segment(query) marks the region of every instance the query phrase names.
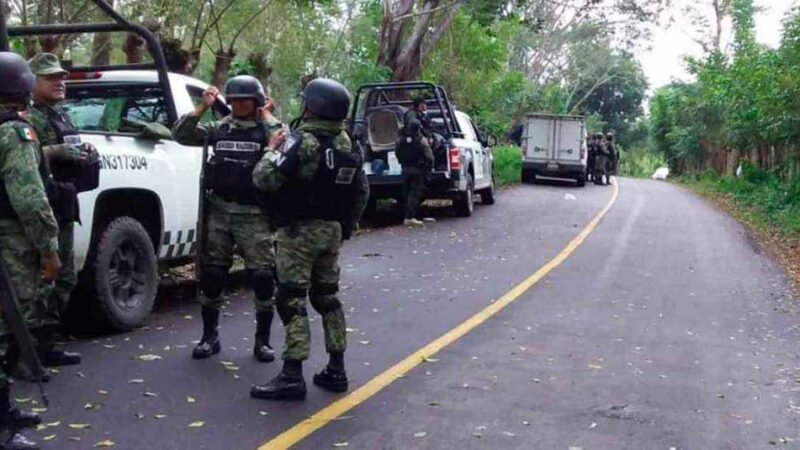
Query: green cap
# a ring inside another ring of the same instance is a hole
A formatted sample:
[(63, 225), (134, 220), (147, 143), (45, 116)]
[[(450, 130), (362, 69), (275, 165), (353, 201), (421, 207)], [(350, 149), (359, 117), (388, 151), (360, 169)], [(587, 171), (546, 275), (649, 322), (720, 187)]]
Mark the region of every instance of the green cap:
[(33, 73), (38, 76), (57, 74), (68, 74), (69, 72), (61, 67), (58, 57), (51, 53), (40, 53), (29, 60), (29, 64)]

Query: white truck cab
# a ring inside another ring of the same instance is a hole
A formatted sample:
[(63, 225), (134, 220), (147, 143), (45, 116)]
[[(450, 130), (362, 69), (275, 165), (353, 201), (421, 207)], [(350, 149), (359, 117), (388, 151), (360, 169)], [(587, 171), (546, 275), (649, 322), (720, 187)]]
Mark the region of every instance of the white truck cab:
[[(155, 71), (112, 71), (106, 72), (81, 73), (67, 82), (67, 100), (61, 105), (80, 132), (81, 139), (97, 146), (101, 160), (100, 186), (96, 189), (79, 195), (81, 223), (75, 225), (75, 265), (81, 271), (80, 285), (72, 299), (90, 301), (89, 307), (101, 320), (115, 329), (131, 329), (141, 325), (151, 311), (158, 288), (158, 266), (188, 262), (197, 243), (196, 229), (198, 205), (199, 176), (202, 162), (202, 148), (181, 145), (172, 139), (168, 131), (173, 124), (169, 122), (163, 94)], [(168, 78), (178, 118), (192, 111), (208, 84), (186, 76), (169, 74)], [(229, 112), (221, 98), (203, 121), (221, 118)]]

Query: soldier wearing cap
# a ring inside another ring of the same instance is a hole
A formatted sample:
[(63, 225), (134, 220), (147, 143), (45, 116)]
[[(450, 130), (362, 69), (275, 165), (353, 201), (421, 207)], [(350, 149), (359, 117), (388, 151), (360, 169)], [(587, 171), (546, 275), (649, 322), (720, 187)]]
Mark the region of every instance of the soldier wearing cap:
[(59, 226), (59, 255), (62, 265), (53, 288), (43, 292), (40, 299), (41, 304), (36, 308), (39, 328), (35, 332), (43, 365), (49, 366), (75, 365), (81, 362), (81, 354), (65, 351), (57, 346), (55, 336), (71, 293), (77, 283), (77, 273), (74, 261), (74, 223), (79, 221), (78, 193), (97, 188), (100, 168), (97, 151), (92, 144), (82, 142), (76, 128), (68, 116), (58, 105), (66, 99), (66, 79), (68, 74), (54, 54), (42, 53), (32, 58), (29, 63), (36, 78), (32, 93), (32, 105), (28, 113), (28, 120), (33, 126), (38, 136), (52, 175), (50, 182), (46, 185), (47, 195)]

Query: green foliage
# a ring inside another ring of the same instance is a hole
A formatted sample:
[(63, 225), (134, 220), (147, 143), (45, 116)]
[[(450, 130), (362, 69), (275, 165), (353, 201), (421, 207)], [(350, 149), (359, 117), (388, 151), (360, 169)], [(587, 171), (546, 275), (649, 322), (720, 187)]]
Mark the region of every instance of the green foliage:
[(502, 186), (519, 183), (521, 178), (521, 155), (520, 148), (515, 146), (498, 146), (493, 148), (494, 164), (494, 173), (495, 181), (498, 186)]
[(650, 178), (657, 169), (666, 165), (663, 156), (645, 147), (638, 147), (627, 151), (622, 150), (620, 156), (619, 168), (619, 173), (623, 176), (638, 178)]
[(800, 180), (786, 183), (768, 172), (750, 165), (744, 165), (742, 177), (720, 177), (715, 174), (705, 174), (701, 177), (683, 180), (704, 192), (726, 196), (733, 200), (738, 207), (742, 208), (747, 220), (758, 225), (765, 225), (777, 227), (789, 235), (800, 236)]

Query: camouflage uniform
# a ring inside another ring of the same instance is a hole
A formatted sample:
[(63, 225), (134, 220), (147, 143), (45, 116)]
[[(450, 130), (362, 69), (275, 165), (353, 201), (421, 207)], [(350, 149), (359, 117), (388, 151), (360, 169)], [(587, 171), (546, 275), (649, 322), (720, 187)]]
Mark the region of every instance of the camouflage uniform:
[[(224, 199), (219, 195), (211, 193), (206, 212), (206, 238), (201, 258), (204, 266), (214, 266), (228, 270), (233, 264), (234, 244), (244, 258), (246, 268), (251, 271), (260, 269), (273, 273), (275, 266), (271, 221), (262, 207), (242, 204)], [(188, 115), (180, 119), (173, 129), (174, 138), (181, 143), (187, 145), (202, 145), (206, 137), (223, 124), (228, 123), (234, 127), (251, 128), (256, 127), (256, 122), (237, 119), (229, 116), (221, 120), (203, 124), (199, 124), (199, 118)], [(256, 296), (254, 300), (256, 311), (273, 312), (274, 297), (265, 298)], [(202, 305), (218, 308), (222, 305), (221, 297), (211, 298), (204, 296), (200, 300)], [(270, 133), (280, 128), (281, 123), (274, 118), (266, 123)]]
[[(77, 273), (74, 261), (74, 221), (59, 222), (59, 255), (62, 265), (50, 295), (40, 298), (43, 303), (40, 309), (44, 312), (43, 325), (58, 325), (63, 311), (67, 304), (70, 295), (77, 284)], [(55, 107), (48, 105), (36, 104), (29, 111), (27, 118), (35, 130), (43, 149), (46, 158), (48, 148), (54, 149), (61, 146), (70, 145), (61, 143), (45, 115), (47, 109), (56, 114)]]
[[(58, 250), (58, 226), (46, 196), (42, 178), (39, 169), (42, 156), (35, 133), (28, 123), (21, 120), (14, 120), (0, 124), (0, 180), (16, 217), (0, 217), (0, 256), (8, 267), (10, 278), (19, 300), (22, 314), (31, 329), (41, 325), (38, 312), (34, 309), (41, 304), (37, 300), (44, 290), (40, 272), (40, 260), (42, 256), (54, 253)], [(0, 364), (0, 386), (5, 386), (8, 380)], [(8, 107), (0, 104), (0, 110), (8, 111)]]
[[(424, 194), (425, 188), (426, 175), (434, 165), (434, 157), (428, 141), (421, 132), (417, 132), (414, 136), (401, 137), (397, 144), (398, 149), (402, 146), (408, 146), (413, 154), (422, 156), (414, 161), (401, 162), (403, 178), (403, 194), (405, 202), (405, 219), (415, 219), (417, 211)], [(409, 142), (402, 142), (407, 138), (412, 140)]]
[[(288, 322), (284, 320), (286, 339), (282, 356), (283, 360), (303, 361), (309, 357), (310, 333), (309, 322), (306, 310), (306, 292), (313, 308), (322, 315), (326, 349), (328, 353), (343, 353), (346, 348), (346, 329), (344, 313), (337, 295), (340, 271), (338, 264), (338, 259), (342, 237), (342, 227), (338, 221), (309, 220), (296, 222), (285, 221), (278, 217), (278, 230), (276, 234), (278, 295), (277, 308), (282, 318), (289, 317)], [(304, 181), (312, 179), (318, 167), (320, 155), (317, 135), (324, 134), (334, 136), (333, 143), (337, 151), (350, 152), (352, 145), (340, 122), (316, 120), (307, 120), (294, 131), (302, 135), (302, 145), (298, 152), (300, 161), (296, 176)], [(273, 192), (278, 191), (289, 179), (278, 171), (274, 162), (281, 155), (275, 151), (268, 151), (267, 155), (258, 163), (253, 173), (253, 181), (258, 188)], [(358, 179), (361, 195), (357, 198), (352, 213), (353, 223), (357, 223), (366, 205), (368, 193), (365, 176), (361, 171)]]
[(596, 151), (594, 175), (594, 183), (600, 185), (606, 183), (608, 179), (608, 171), (607, 173), (608, 165), (610, 160), (608, 150), (605, 144), (600, 140), (596, 145)]

